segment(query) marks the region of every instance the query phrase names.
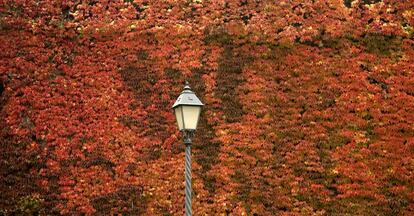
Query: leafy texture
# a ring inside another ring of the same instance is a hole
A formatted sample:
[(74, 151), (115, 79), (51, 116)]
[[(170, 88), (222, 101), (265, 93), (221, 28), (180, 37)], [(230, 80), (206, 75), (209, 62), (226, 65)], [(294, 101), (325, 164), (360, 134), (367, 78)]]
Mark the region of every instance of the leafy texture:
[(179, 215), (184, 213), (184, 149), (170, 107), (181, 90), (184, 80), (189, 80), (193, 88), (206, 104), (193, 144), (193, 207), (197, 215), (414, 215), (414, 63), (414, 2), (397, 0), (367, 1), (301, 1), (248, 1), (244, 0), (216, 1), (197, 0), (157, 1), (132, 0), (118, 1), (38, 1), (2, 0), (0, 10), (0, 150), (2, 154), (0, 161), (0, 210), (3, 215), (41, 214), (86, 215)]

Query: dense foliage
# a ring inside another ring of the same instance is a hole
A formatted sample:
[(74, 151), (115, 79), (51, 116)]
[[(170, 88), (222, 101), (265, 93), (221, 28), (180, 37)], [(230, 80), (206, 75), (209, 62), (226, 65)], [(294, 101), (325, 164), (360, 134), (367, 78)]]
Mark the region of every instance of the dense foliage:
[(170, 107), (187, 79), (206, 105), (194, 142), (193, 153), (193, 209), (197, 215), (413, 215), (414, 209), (414, 0), (282, 0), (278, 1), (262, 0), (165, 0), (161, 1), (139, 0), (108, 1), (86, 0), (68, 1), (0, 0), (0, 7), (0, 172), (0, 214), (65, 214), (181, 215), (184, 211), (184, 149)]

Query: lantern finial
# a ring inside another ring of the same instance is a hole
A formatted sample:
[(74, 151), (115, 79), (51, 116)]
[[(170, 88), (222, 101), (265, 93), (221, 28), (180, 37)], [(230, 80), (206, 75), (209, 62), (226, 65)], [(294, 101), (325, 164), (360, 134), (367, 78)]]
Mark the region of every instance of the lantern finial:
[(189, 87), (189, 83), (186, 79), (185, 83), (184, 90), (191, 90), (190, 85)]

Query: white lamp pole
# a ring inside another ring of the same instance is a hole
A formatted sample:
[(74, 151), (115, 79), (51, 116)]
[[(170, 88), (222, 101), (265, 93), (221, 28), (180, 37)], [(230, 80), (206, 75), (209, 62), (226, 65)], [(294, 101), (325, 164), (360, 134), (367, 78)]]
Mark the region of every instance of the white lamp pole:
[(191, 184), (191, 150), (192, 138), (196, 129), (201, 111), (201, 109), (204, 105), (190, 88), (188, 82), (185, 83), (184, 89), (179, 96), (173, 106), (179, 130), (183, 132), (184, 142), (185, 146), (185, 216), (192, 216), (192, 210), (191, 197), (192, 193)]

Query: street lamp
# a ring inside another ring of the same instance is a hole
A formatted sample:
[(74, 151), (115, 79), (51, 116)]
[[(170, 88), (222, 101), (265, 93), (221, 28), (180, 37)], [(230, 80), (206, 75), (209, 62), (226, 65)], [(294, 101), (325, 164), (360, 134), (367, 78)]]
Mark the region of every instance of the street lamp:
[(185, 146), (185, 216), (192, 216), (191, 197), (191, 191), (192, 193), (191, 184), (191, 148), (192, 138), (197, 126), (202, 106), (204, 105), (190, 88), (188, 82), (186, 82), (183, 90), (172, 107), (174, 110), (179, 130), (183, 132), (184, 142)]

